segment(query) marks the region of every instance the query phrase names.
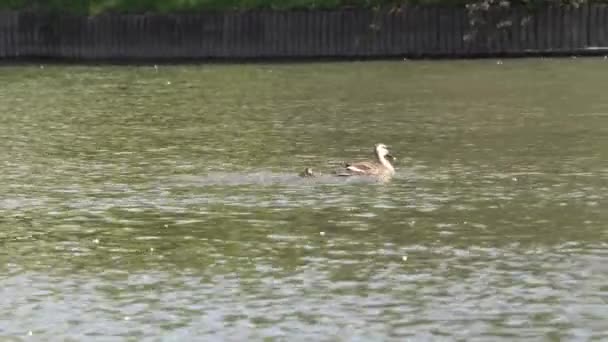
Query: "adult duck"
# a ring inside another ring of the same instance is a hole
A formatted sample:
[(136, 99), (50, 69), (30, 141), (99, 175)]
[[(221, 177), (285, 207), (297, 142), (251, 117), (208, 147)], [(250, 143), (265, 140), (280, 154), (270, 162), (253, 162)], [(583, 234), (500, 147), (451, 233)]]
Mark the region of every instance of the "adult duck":
[(342, 169), (335, 173), (339, 176), (369, 176), (377, 178), (380, 180), (385, 181), (391, 179), (395, 172), (395, 167), (390, 163), (396, 159), (390, 153), (386, 145), (379, 143), (374, 146), (375, 161), (365, 161), (353, 163), (345, 163), (343, 171)]

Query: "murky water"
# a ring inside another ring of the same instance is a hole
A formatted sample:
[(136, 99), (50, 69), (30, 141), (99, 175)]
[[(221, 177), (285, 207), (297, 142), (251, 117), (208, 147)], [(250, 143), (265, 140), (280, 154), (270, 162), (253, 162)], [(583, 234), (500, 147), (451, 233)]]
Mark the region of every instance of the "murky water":
[[(441, 62), (379, 62), (291, 65), (112, 67), (19, 66), (0, 69), (0, 338), (43, 340), (129, 339), (139, 340), (243, 339), (312, 340), (599, 340), (608, 339), (608, 206), (608, 101), (606, 96), (607, 62), (597, 59), (542, 60)], [(344, 161), (369, 157), (375, 142), (387, 143), (397, 158), (397, 176), (388, 184), (339, 180), (329, 176), (304, 180), (296, 176), (306, 165), (327, 173)]]

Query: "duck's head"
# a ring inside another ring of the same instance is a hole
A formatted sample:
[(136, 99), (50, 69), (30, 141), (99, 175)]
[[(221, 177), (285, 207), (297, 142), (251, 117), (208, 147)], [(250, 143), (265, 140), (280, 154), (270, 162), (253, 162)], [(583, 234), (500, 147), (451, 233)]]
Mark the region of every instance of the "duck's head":
[(390, 153), (387, 146), (385, 144), (379, 143), (375, 145), (375, 151), (376, 155), (380, 158), (386, 158), (392, 161), (396, 160), (396, 158), (390, 154)]

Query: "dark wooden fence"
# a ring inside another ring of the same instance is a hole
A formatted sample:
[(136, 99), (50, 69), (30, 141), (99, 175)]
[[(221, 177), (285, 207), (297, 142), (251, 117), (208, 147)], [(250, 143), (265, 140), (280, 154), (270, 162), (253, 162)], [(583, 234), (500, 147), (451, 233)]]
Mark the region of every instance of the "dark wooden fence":
[(547, 7), (532, 13), (519, 8), (497, 13), (488, 13), (482, 19), (486, 22), (471, 28), (469, 15), (464, 8), (446, 7), (408, 7), (397, 11), (352, 9), (329, 11), (244, 11), (165, 15), (135, 15), (107, 14), (90, 17), (51, 13), (5, 11), (0, 13), (0, 59), (63, 58), (82, 60), (159, 60), (220, 58), (386, 57), (460, 57), (535, 54), (598, 54), (608, 52), (608, 7), (603, 5), (590, 5), (577, 8), (565, 7)]

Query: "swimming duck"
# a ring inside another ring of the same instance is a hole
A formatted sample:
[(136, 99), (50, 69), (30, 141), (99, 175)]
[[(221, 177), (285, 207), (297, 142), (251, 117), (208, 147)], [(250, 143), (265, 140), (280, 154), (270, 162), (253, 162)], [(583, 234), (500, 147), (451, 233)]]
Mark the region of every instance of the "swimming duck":
[(344, 163), (344, 170), (339, 170), (336, 174), (339, 176), (371, 176), (376, 177), (381, 180), (388, 180), (395, 174), (395, 170), (389, 159), (393, 161), (397, 159), (390, 154), (386, 145), (379, 143), (374, 146), (374, 152), (376, 159), (375, 161), (365, 161), (353, 163)]
[(316, 177), (316, 173), (311, 169), (313, 168), (307, 167), (298, 175), (301, 177)]

